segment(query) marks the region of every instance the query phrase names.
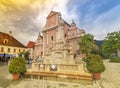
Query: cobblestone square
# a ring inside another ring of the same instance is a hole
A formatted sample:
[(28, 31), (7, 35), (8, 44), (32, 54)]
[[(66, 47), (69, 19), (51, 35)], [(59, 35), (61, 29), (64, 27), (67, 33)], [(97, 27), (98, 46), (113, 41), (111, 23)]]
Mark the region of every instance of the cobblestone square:
[(81, 83), (74, 83), (64, 82), (50, 81), (46, 80), (34, 79), (25, 78), (17, 80), (17, 81), (12, 80), (12, 76), (8, 71), (7, 65), (1, 66), (0, 67), (0, 88), (119, 88), (120, 86), (120, 70), (119, 66), (120, 68), (120, 63), (111, 63), (106, 60), (104, 60), (104, 65), (105, 63), (106, 68), (105, 72), (102, 73), (101, 80), (92, 81), (92, 83), (91, 84)]

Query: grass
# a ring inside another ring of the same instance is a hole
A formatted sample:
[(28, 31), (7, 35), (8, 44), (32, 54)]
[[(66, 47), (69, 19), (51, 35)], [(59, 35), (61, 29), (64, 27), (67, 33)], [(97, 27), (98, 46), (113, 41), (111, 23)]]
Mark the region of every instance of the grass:
[(111, 57), (110, 62), (113, 62), (120, 63), (120, 58), (112, 58)]

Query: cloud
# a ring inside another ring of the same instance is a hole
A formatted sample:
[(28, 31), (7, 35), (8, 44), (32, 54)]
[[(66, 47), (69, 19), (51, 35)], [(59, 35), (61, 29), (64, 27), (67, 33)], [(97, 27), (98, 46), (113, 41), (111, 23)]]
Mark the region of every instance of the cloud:
[(99, 16), (94, 20), (91, 20), (93, 21), (86, 26), (85, 27), (87, 30), (89, 32), (93, 34), (94, 34), (96, 39), (104, 39), (104, 38), (108, 32), (119, 31), (120, 29), (120, 24), (119, 26), (120, 20), (119, 15), (120, 17), (119, 8), (120, 10), (120, 5), (119, 5), (115, 7), (110, 10), (105, 12)]
[(120, 27), (119, 22), (120, 24), (120, 16), (119, 18), (120, 14), (119, 10), (120, 8), (120, 1), (114, 0), (115, 1), (111, 0), (91, 0), (93, 1), (89, 0), (79, 0), (75, 1), (75, 0), (73, 2), (69, 2), (69, 3), (68, 7), (72, 14), (73, 13), (77, 14), (77, 20), (76, 18), (77, 25), (81, 28), (86, 29), (84, 30), (88, 33), (91, 33), (96, 36), (94, 37), (99, 40), (104, 39), (104, 38), (108, 32), (119, 31)]
[(8, 33), (8, 31), (12, 31), (13, 32), (13, 36), (21, 42), (26, 45), (28, 42), (29, 41), (36, 41), (37, 37), (39, 33), (42, 29), (45, 24), (47, 15), (48, 15), (51, 10), (51, 9), (55, 11), (61, 12), (62, 16), (63, 19), (69, 23), (71, 23), (71, 22), (73, 18), (79, 28), (86, 29), (84, 30), (88, 33), (91, 33), (96, 36), (94, 37), (97, 39), (104, 39), (106, 33), (114, 31), (118, 31), (120, 27), (119, 22), (120, 24), (120, 11), (119, 13), (120, 5), (120, 1), (116, 0), (92, 0), (93, 1), (89, 0), (58, 0), (0, 0), (0, 31), (3, 32)]
[(45, 24), (46, 18), (48, 14), (51, 10), (51, 8), (56, 11), (62, 11), (62, 14), (66, 15), (66, 5), (68, 1), (69, 0), (65, 0), (64, 2), (61, 0), (0, 0), (0, 17), (1, 15), (0, 21), (1, 25), (0, 26), (1, 27), (0, 31), (7, 33), (9, 32), (7, 31), (11, 31), (13, 32), (13, 36), (15, 37), (21, 42), (26, 45), (28, 42), (29, 41), (36, 41), (37, 37), (37, 36), (42, 29), (42, 28)]

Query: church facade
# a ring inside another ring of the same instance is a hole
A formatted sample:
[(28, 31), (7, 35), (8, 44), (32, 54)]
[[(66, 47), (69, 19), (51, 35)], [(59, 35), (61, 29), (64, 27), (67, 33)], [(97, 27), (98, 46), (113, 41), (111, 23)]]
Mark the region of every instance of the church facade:
[[(36, 41), (35, 46), (36, 50), (35, 48), (35, 55), (36, 53), (35, 57), (43, 57), (48, 54), (49, 54), (51, 49), (53, 48), (55, 43), (57, 42), (55, 41), (61, 41), (61, 39), (70, 43), (72, 48), (72, 52), (75, 53), (79, 50), (79, 47), (78, 42), (81, 36), (82, 36), (86, 33), (85, 32), (83, 29), (79, 29), (74, 22), (73, 20), (71, 24), (69, 24), (64, 20), (63, 20), (60, 12), (51, 11), (48, 15), (46, 19), (46, 23), (42, 31), (42, 35), (43, 33), (42, 37), (39, 33), (38, 38)], [(60, 30), (60, 28), (64, 31), (60, 31), (58, 34), (58, 30)], [(60, 37), (63, 36), (62, 38)]]

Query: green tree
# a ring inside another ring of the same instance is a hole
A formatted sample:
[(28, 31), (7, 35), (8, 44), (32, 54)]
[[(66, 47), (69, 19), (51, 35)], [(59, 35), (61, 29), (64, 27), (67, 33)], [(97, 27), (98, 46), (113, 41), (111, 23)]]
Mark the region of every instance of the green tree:
[(28, 51), (24, 52), (20, 52), (19, 54), (19, 58), (20, 57), (24, 56), (25, 60), (29, 60), (29, 58), (30, 52)]
[(112, 54), (116, 54), (115, 55), (118, 59), (118, 50), (120, 50), (120, 33), (118, 32), (111, 32), (113, 33), (108, 33), (107, 36), (103, 42), (102, 49), (105, 54), (106, 52), (106, 56), (111, 56)]
[(85, 34), (85, 35), (81, 37), (78, 43), (79, 43), (80, 49), (81, 52), (86, 54), (87, 56), (90, 52), (91, 53), (92, 50), (97, 48), (95, 44), (94, 37), (93, 35), (89, 34)]

